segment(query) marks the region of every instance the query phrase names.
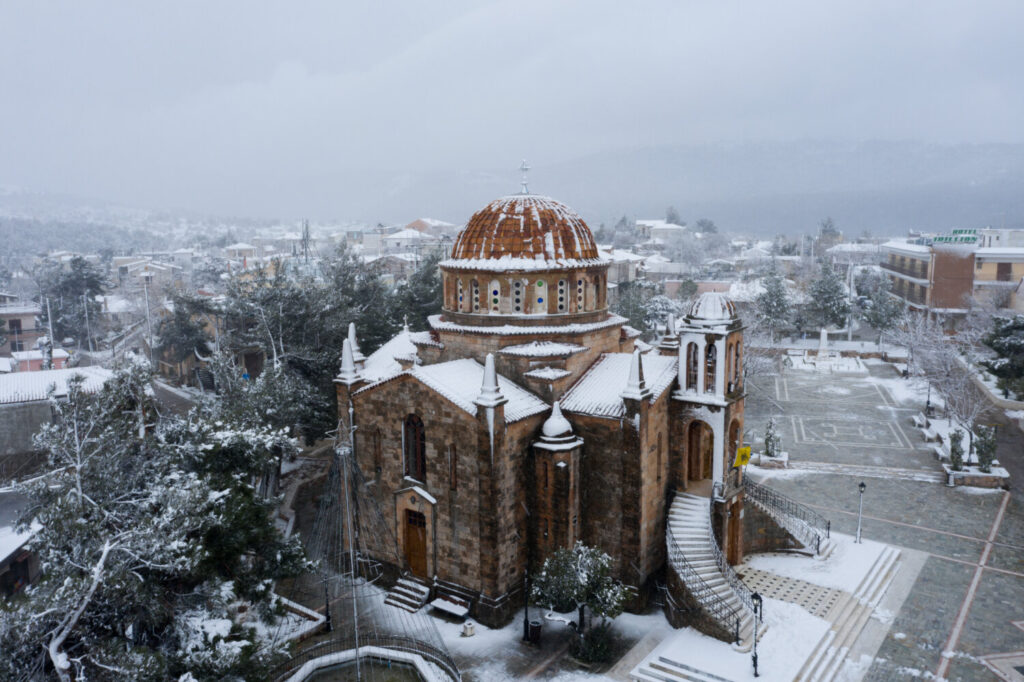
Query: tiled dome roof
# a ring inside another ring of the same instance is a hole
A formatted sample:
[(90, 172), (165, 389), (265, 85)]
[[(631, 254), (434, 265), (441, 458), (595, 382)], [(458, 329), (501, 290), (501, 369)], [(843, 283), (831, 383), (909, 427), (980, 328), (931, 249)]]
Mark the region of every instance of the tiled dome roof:
[(474, 214), (453, 245), (450, 259), (442, 264), (448, 267), (471, 269), (539, 269), (596, 265), (602, 263), (591, 230), (577, 213), (563, 204), (548, 197), (526, 194), (501, 197)]

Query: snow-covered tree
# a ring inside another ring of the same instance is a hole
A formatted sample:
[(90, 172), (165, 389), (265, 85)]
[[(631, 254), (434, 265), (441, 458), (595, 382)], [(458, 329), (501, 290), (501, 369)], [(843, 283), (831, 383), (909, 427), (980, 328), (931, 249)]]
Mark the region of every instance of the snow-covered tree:
[(442, 307), (443, 287), (438, 267), (440, 260), (440, 253), (434, 253), (423, 260), (396, 294), (396, 313), (400, 312), (407, 317), (413, 328), (424, 329), (428, 328), (428, 316), (438, 313)]
[(611, 576), (612, 558), (598, 549), (577, 542), (572, 549), (558, 549), (545, 560), (542, 570), (534, 579), (531, 595), (534, 600), (551, 610), (565, 612), (575, 608), (578, 612), (578, 620), (575, 626), (579, 640), (585, 640), (589, 629), (590, 621), (587, 614), (587, 608), (603, 622), (620, 614), (627, 596), (626, 588)]
[(670, 298), (662, 294), (658, 294), (653, 296), (643, 304), (643, 329), (652, 330), (665, 325), (669, 314), (679, 316), (683, 311), (683, 306), (681, 302)]
[(890, 294), (891, 286), (888, 277), (880, 277), (865, 307), (861, 312), (861, 316), (864, 321), (878, 332), (877, 343), (881, 343), (882, 336), (896, 326), (902, 318), (904, 307), (902, 301)]
[(677, 209), (673, 206), (669, 206), (666, 210), (665, 222), (685, 227), (686, 223), (681, 217)]
[(993, 328), (989, 335), (984, 339), (984, 343), (998, 355), (996, 359), (985, 362), (986, 366), (997, 378), (1001, 387), (1007, 393), (1019, 398), (1024, 396), (1024, 315), (1016, 315), (1012, 317), (1001, 316), (995, 318)]
[(776, 457), (779, 453), (779, 440), (776, 431), (776, 421), (775, 417), (770, 417), (767, 423), (764, 439), (764, 454), (769, 457)]
[(950, 454), (951, 466), (953, 470), (958, 471), (962, 470), (963, 466), (963, 432), (956, 428), (950, 435)]
[(291, 443), (280, 433), (266, 429), (239, 429), (225, 423), (160, 421), (152, 401), (147, 367), (133, 366), (119, 370), (97, 395), (85, 395), (79, 378), (71, 380), (66, 400), (52, 400), (55, 420), (41, 429), (34, 442), (47, 458), (46, 473), (18, 489), (30, 498), (18, 527), (34, 531), (28, 546), (40, 559), (41, 578), (17, 596), (11, 609), (0, 609), (0, 679), (17, 679), (49, 671), (60, 680), (83, 679), (168, 680), (191, 672), (195, 679), (258, 679), (280, 653), (265, 636), (236, 617), (241, 610), (269, 624), (277, 611), (270, 590), (273, 579), (297, 573), (304, 566), (298, 541), (284, 541), (271, 522), (269, 503), (255, 494), (255, 482), (272, 452)]
[(995, 428), (988, 426), (978, 426), (976, 430), (974, 446), (977, 455), (978, 465), (982, 472), (989, 473), (996, 453), (997, 441), (996, 443)]
[(810, 308), (815, 317), (815, 321), (822, 327), (833, 326), (839, 327), (845, 324), (847, 316), (850, 310), (846, 290), (841, 277), (833, 268), (830, 262), (826, 260), (822, 263), (819, 277), (811, 284), (810, 291), (811, 301)]
[(630, 282), (622, 282), (613, 290), (617, 293), (610, 307), (613, 312), (626, 318), (633, 327), (640, 329), (645, 329), (645, 319), (647, 315), (647, 306), (650, 300), (660, 293), (659, 285), (647, 279), (638, 279)]
[(774, 344), (774, 330), (788, 321), (789, 313), (789, 303), (784, 281), (778, 271), (774, 259), (769, 270), (763, 281), (764, 291), (758, 295), (755, 301), (758, 315), (764, 325), (768, 327), (770, 344)]

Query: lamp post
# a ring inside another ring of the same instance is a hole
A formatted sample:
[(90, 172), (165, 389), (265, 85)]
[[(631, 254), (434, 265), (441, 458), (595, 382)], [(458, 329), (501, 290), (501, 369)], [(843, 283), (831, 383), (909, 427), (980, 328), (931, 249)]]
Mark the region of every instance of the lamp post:
[(759, 677), (758, 666), (757, 644), (758, 622), (760, 620), (762, 611), (762, 598), (760, 594), (755, 591), (751, 598), (754, 607), (753, 630), (753, 638), (752, 661), (754, 673), (754, 678)]
[(861, 543), (862, 527), (863, 497), (867, 485), (862, 481), (858, 486), (859, 492), (859, 505), (857, 529), (855, 543)]

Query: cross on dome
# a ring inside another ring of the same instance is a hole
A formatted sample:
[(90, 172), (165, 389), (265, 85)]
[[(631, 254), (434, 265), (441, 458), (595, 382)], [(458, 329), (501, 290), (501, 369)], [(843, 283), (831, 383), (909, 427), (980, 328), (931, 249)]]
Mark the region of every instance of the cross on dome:
[(531, 170), (531, 167), (527, 165), (527, 162), (524, 158), (519, 169), (522, 173), (521, 188), (521, 194), (529, 194), (527, 175), (528, 171)]

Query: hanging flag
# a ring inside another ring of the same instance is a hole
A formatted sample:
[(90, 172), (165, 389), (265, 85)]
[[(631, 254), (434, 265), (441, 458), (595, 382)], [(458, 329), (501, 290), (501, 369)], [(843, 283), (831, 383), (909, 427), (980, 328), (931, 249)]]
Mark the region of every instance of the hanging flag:
[(751, 456), (751, 446), (744, 446), (737, 450), (735, 461), (733, 467), (740, 467), (748, 464)]

